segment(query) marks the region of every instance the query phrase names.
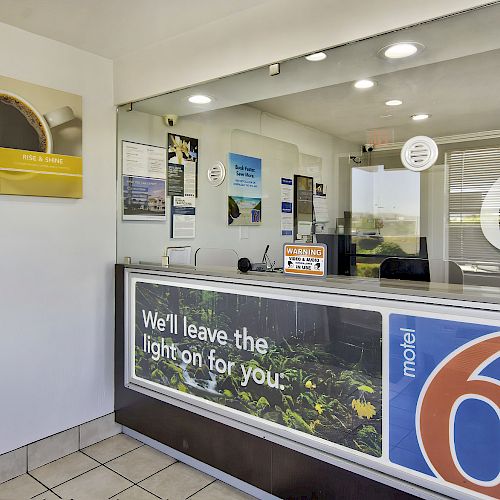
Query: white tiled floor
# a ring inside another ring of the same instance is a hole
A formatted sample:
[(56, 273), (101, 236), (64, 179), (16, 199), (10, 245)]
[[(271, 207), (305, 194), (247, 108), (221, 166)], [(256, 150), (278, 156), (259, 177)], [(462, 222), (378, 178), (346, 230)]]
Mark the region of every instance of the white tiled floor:
[(0, 484), (0, 500), (23, 500), (27, 499), (50, 500), (56, 499), (91, 500), (111, 499), (118, 500), (152, 500), (156, 499), (181, 500), (247, 500), (254, 498), (215, 479), (123, 434), (119, 434), (29, 472), (12, 480)]

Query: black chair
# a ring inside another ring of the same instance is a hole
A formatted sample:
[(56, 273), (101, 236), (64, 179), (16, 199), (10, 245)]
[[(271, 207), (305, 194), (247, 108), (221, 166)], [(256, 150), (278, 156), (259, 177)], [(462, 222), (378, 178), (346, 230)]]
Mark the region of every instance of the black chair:
[(380, 279), (392, 279), (427, 282), (430, 282), (430, 274), (429, 263), (428, 259), (412, 258), (388, 257), (381, 262), (380, 269)]

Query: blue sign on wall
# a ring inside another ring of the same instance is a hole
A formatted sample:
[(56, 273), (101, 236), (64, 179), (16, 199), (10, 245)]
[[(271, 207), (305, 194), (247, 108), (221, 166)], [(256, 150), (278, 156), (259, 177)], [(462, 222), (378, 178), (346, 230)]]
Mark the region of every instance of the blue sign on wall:
[(500, 498), (500, 328), (496, 326), (450, 321), (405, 315), (391, 314), (390, 319), (389, 345), (390, 353), (389, 457), (391, 462), (496, 498)]

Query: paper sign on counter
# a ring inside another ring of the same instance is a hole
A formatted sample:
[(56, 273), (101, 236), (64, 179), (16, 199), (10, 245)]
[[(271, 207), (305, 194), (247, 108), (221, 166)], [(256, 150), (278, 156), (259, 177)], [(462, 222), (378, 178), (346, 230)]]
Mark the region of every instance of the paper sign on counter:
[(323, 244), (284, 244), (284, 263), (283, 268), (285, 274), (293, 274), (303, 276), (326, 277), (326, 254), (327, 247)]

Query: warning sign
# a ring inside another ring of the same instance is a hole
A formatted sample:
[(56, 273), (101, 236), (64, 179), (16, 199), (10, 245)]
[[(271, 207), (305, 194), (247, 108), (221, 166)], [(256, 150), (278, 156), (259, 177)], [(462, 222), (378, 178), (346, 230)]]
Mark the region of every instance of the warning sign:
[(292, 274), (304, 276), (324, 277), (326, 274), (326, 245), (322, 244), (284, 244), (284, 264), (283, 268), (285, 274)]

